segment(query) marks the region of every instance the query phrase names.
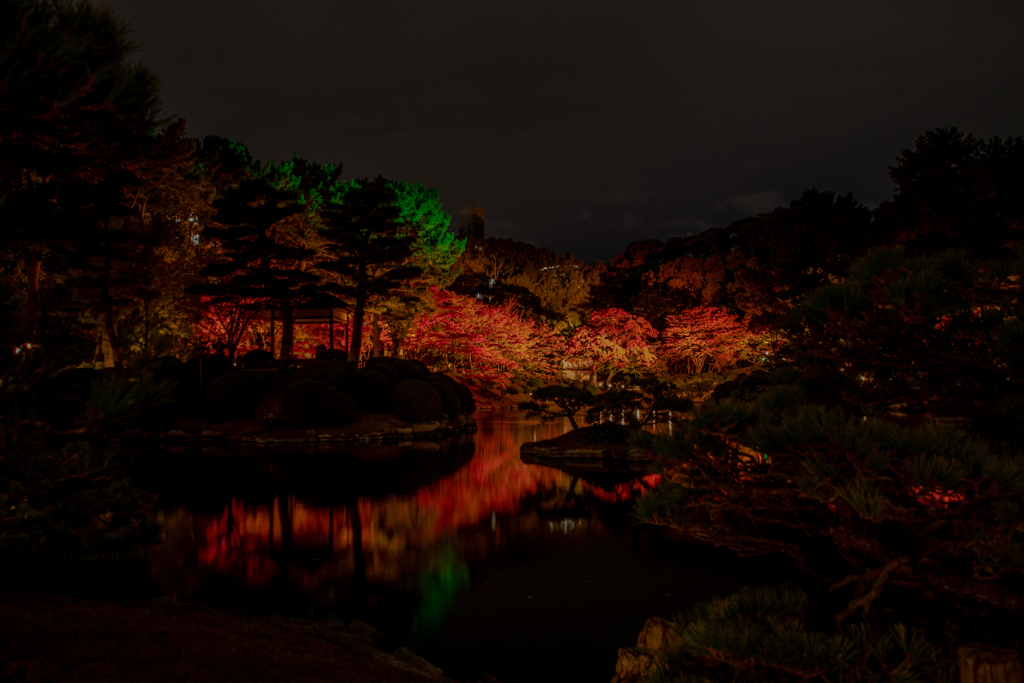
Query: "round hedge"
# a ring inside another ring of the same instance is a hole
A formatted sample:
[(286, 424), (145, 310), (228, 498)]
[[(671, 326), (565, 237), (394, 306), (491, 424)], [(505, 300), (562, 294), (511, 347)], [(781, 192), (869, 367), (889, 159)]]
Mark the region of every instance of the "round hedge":
[(358, 415), (358, 409), (354, 401), (348, 396), (326, 382), (315, 379), (299, 379), (290, 383), (285, 387), (282, 398), (285, 418), (296, 427), (331, 426), (343, 425), (354, 421)]
[(301, 363), (297, 368), (292, 377), (293, 381), (298, 380), (313, 379), (325, 382), (337, 389), (343, 390), (349, 380), (349, 374), (344, 365), (333, 361), (315, 359)]
[(254, 349), (247, 352), (241, 357), (242, 367), (251, 367), (255, 366), (273, 364), (274, 360), (273, 356), (269, 351), (262, 349)]
[(457, 392), (449, 381), (438, 375), (430, 375), (423, 380), (434, 387), (439, 393), (441, 400), (442, 410), (444, 414), (450, 417), (458, 417), (461, 412), (461, 403)]
[(398, 380), (413, 379), (423, 379), (428, 374), (424, 365), (417, 361), (402, 359), (395, 359), (392, 364), (398, 374)]
[(388, 378), (391, 387), (396, 386), (399, 380), (399, 377), (397, 372), (393, 365), (389, 362), (378, 362), (369, 368), (384, 375)]
[(412, 423), (438, 421), (442, 416), (442, 399), (436, 388), (427, 382), (416, 379), (407, 379), (399, 382), (391, 393), (391, 405), (393, 412), (406, 421)]
[(473, 413), (475, 410), (475, 401), (470, 390), (464, 385), (444, 373), (431, 373), (429, 377), (439, 377), (448, 382), (458, 394), (460, 402), (460, 408), (463, 413)]
[(209, 420), (220, 422), (245, 419), (252, 416), (253, 411), (263, 398), (268, 387), (266, 378), (258, 374), (243, 370), (220, 375), (207, 386), (204, 399), (204, 412)]
[(351, 381), (346, 388), (346, 392), (354, 399), (359, 408), (367, 412), (380, 413), (387, 411), (390, 401), (391, 384), (388, 377), (375, 369), (364, 368), (354, 373)]

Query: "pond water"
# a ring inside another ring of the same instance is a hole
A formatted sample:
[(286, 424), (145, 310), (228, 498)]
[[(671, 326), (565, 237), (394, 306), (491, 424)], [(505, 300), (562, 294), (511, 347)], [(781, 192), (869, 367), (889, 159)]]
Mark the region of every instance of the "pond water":
[(518, 456), (521, 443), (554, 437), (570, 429), (567, 422), (540, 423), (516, 412), (477, 413), (479, 431), (473, 436), (415, 448), (388, 446), (322, 451), (312, 448), (261, 450), (206, 448), (201, 452), (168, 453), (154, 474), (163, 492), (156, 516), (165, 530), (165, 542), (155, 551), (150, 574), (166, 594), (185, 594), (213, 606), (272, 612), (313, 619), (364, 619), (380, 629), (389, 646), (405, 645), (460, 680), (474, 680), (490, 673), (503, 681), (610, 681), (618, 648), (633, 645), (643, 622), (651, 616), (671, 617), (701, 600), (729, 593), (752, 580), (750, 567), (711, 554), (705, 547), (669, 542), (660, 528), (634, 524), (629, 516), (633, 497), (657, 484), (656, 474), (582, 480), (553, 468), (523, 463)]

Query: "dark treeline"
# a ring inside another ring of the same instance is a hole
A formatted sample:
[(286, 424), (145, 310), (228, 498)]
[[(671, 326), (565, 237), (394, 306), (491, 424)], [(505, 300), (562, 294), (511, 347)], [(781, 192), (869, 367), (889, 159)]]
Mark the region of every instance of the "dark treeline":
[(880, 245), (902, 245), (909, 256), (937, 254), (949, 249), (964, 250), (973, 257), (992, 258), (1017, 244), (1024, 219), (1024, 146), (1020, 138), (981, 140), (954, 128), (929, 131), (918, 138), (913, 148), (904, 149), (889, 172), (895, 186), (895, 196), (871, 212), (853, 197), (810, 188), (786, 207), (687, 237), (634, 242), (607, 264), (588, 265), (578, 258), (506, 239), (489, 238), (467, 250), (461, 263), (462, 273), (452, 288), (464, 293), (484, 292), (496, 299), (513, 297), (537, 316), (572, 327), (591, 311), (615, 307), (643, 316), (658, 329), (664, 329), (666, 315), (697, 306), (721, 306), (755, 324), (779, 324), (804, 296), (822, 285), (846, 278), (851, 262)]

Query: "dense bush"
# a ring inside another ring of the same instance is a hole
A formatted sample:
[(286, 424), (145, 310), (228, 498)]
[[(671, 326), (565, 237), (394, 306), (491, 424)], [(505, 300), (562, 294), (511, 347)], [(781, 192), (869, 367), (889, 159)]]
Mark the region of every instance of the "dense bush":
[(242, 356), (241, 362), (242, 368), (259, 367), (266, 366), (273, 363), (274, 359), (273, 354), (266, 350), (262, 349), (254, 349), (247, 352)]
[(442, 378), (442, 381), (446, 381), (456, 392), (459, 397), (461, 412), (466, 413), (471, 413), (475, 411), (475, 401), (471, 391), (464, 385), (444, 373), (432, 373), (428, 377), (433, 377)]
[(344, 365), (333, 361), (323, 360), (312, 360), (301, 363), (295, 371), (292, 380), (311, 379), (323, 381), (337, 389), (343, 390), (351, 377)]
[(386, 376), (392, 388), (397, 385), (399, 378), (398, 374), (394, 366), (388, 361), (382, 358), (370, 360), (382, 361), (366, 367)]
[(461, 404), (458, 393), (453, 386), (451, 382), (439, 375), (431, 375), (424, 378), (424, 381), (434, 387), (440, 396), (442, 409), (445, 415), (454, 418), (459, 416), (461, 412)]
[(614, 422), (605, 422), (586, 428), (581, 437), (582, 441), (588, 443), (613, 444), (625, 441), (632, 433), (632, 429)]
[(227, 357), (220, 355), (205, 355), (192, 358), (186, 364), (190, 384), (201, 388), (204, 393), (213, 380), (224, 374), (235, 371), (235, 367)]
[(407, 379), (423, 379), (428, 373), (425, 367), (422, 363), (415, 361), (403, 359), (395, 359), (392, 364), (398, 374), (399, 381)]
[(245, 419), (251, 417), (254, 409), (264, 397), (269, 384), (266, 377), (251, 371), (236, 371), (219, 376), (208, 385), (205, 393), (204, 412), (208, 419), (217, 422)]
[(283, 393), (283, 406), (285, 418), (296, 427), (329, 426), (343, 425), (354, 421), (358, 415), (358, 409), (354, 401), (348, 396), (326, 382), (315, 379), (298, 379), (287, 385)]
[(348, 384), (346, 391), (355, 401), (359, 408), (367, 412), (380, 413), (385, 412), (389, 407), (391, 385), (388, 377), (374, 369), (364, 368), (353, 374), (352, 381)]
[(315, 354), (315, 359), (319, 360), (332, 361), (340, 363), (345, 363), (348, 359), (348, 351), (341, 349), (318, 349)]
[(442, 397), (436, 388), (425, 381), (414, 379), (407, 379), (400, 381), (392, 392), (391, 405), (393, 412), (406, 421), (411, 423), (437, 421), (442, 417)]

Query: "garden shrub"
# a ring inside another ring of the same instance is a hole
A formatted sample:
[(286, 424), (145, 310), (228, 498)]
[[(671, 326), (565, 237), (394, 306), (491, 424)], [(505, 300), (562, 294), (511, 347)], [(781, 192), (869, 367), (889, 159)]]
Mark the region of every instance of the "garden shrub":
[(423, 379), (428, 374), (423, 364), (418, 362), (404, 359), (396, 359), (391, 363), (397, 372), (399, 381), (407, 379)]
[(354, 373), (351, 381), (346, 388), (347, 393), (353, 398), (360, 409), (368, 412), (379, 413), (387, 411), (390, 401), (391, 384), (387, 376), (375, 369), (364, 368)]
[(429, 375), (423, 380), (435, 388), (440, 396), (442, 409), (445, 415), (454, 418), (459, 416), (461, 412), (461, 404), (458, 393), (453, 386), (451, 382), (438, 375)]
[(318, 379), (306, 378), (293, 381), (285, 387), (282, 399), (285, 419), (295, 426), (302, 428), (317, 426), (337, 426), (353, 422), (358, 416), (357, 404), (348, 396), (326, 382)]
[(432, 377), (441, 378), (441, 381), (448, 382), (451, 387), (455, 390), (459, 398), (461, 412), (466, 413), (471, 413), (475, 411), (475, 400), (469, 388), (448, 375), (443, 373), (432, 373), (427, 377)]
[(186, 364), (186, 368), (191, 379), (195, 386), (200, 386), (200, 377), (204, 393), (213, 380), (222, 375), (237, 370), (226, 356), (218, 355), (205, 355), (190, 359)]
[(398, 383), (399, 379), (398, 373), (391, 363), (382, 359), (373, 359), (383, 361), (376, 363), (368, 368), (380, 373), (387, 377), (392, 388)]
[(220, 375), (207, 386), (204, 402), (204, 412), (208, 419), (217, 422), (231, 421), (249, 418), (266, 393), (269, 384), (266, 378), (253, 372), (243, 370)]
[(391, 393), (391, 409), (400, 417), (410, 423), (438, 421), (442, 415), (442, 399), (440, 394), (434, 386), (424, 381), (416, 379), (407, 379), (399, 382)]
[(344, 365), (333, 361), (323, 360), (311, 360), (302, 363), (295, 371), (292, 377), (293, 380), (312, 379), (323, 381), (337, 389), (343, 390), (349, 380), (349, 374)]
[(604, 422), (599, 424), (588, 427), (581, 436), (582, 441), (588, 443), (611, 444), (623, 442), (629, 437), (632, 432), (628, 427), (614, 422)]
[(273, 364), (274, 358), (272, 354), (268, 351), (263, 349), (254, 349), (247, 352), (242, 356), (241, 365), (243, 368), (267, 366)]
[(346, 363), (348, 359), (348, 352), (343, 349), (318, 349), (315, 354), (315, 359), (328, 361), (332, 361), (340, 363)]
[(430, 369), (428, 365), (422, 361), (417, 359), (405, 359), (405, 361), (416, 365), (420, 368), (422, 372), (424, 377), (430, 374)]

